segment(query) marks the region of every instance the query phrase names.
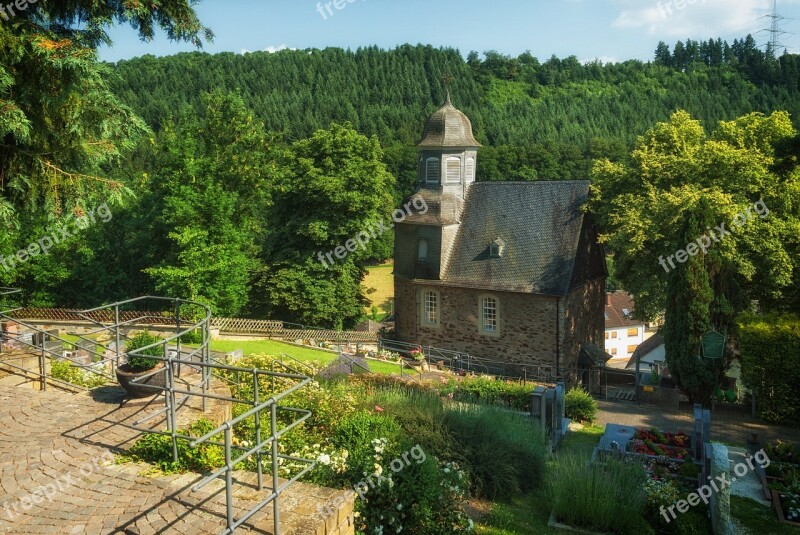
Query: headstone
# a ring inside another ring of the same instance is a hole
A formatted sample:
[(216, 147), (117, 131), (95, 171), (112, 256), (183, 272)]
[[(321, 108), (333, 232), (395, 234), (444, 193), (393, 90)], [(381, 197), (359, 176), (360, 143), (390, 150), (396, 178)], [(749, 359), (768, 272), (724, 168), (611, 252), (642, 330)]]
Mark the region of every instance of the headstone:
[(693, 454), (694, 458), (698, 460), (702, 459), (704, 455), (703, 444), (704, 444), (703, 437), (703, 413), (701, 405), (697, 404), (693, 408), (693, 430), (692, 434)]
[(33, 345), (33, 332), (24, 332), (26, 333), (21, 333), (15, 338), (20, 344), (28, 346), (29, 345)]
[(711, 416), (709, 410), (704, 410), (703, 413), (703, 421), (702, 419), (703, 424), (702, 428), (703, 438), (703, 442), (711, 442)]
[(534, 423), (538, 425), (541, 431), (541, 437), (544, 441), (546, 438), (546, 429), (547, 427), (545, 419), (546, 411), (546, 401), (545, 397), (547, 389), (542, 386), (536, 386), (531, 395), (531, 415)]
[[(713, 535), (733, 535), (733, 530), (730, 513), (730, 488), (728, 485), (720, 484), (716, 492), (712, 492), (710, 500), (710, 507), (712, 526)], [(720, 476), (720, 480), (731, 481), (735, 477), (731, 474), (729, 456), (727, 447), (718, 443), (710, 444), (711, 448), (711, 471), (710, 476), (714, 479)]]
[(712, 470), (711, 466), (713, 455), (713, 449), (711, 443), (704, 443), (703, 446), (704, 447), (702, 459), (701, 480), (703, 482), (707, 482)]

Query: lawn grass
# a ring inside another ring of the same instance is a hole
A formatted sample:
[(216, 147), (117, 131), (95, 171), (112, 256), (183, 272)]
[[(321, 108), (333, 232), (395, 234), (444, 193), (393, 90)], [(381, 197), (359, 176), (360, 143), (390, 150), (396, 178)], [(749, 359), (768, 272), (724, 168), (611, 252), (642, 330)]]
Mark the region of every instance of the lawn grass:
[[(490, 513), (476, 522), (476, 532), (480, 535), (524, 535), (553, 534), (561, 532), (548, 527), (548, 522), (553, 506), (553, 502), (546, 489), (542, 488), (527, 495), (516, 498), (509, 503), (492, 503)], [(591, 456), (592, 450), (598, 443), (604, 431), (604, 427), (594, 426), (588, 426), (569, 433), (557, 453), (558, 456), (571, 455), (583, 455), (588, 460)]]
[[(338, 355), (328, 352), (272, 340), (257, 340), (240, 341), (222, 340), (211, 340), (211, 347), (212, 351), (229, 352), (239, 349), (243, 351), (244, 355), (263, 354), (274, 356), (285, 354), (304, 362), (318, 362), (324, 364), (329, 364), (337, 359)], [(369, 367), (372, 372), (383, 374), (400, 374), (400, 368), (399, 363), (383, 362), (369, 360)]]
[(761, 504), (749, 498), (737, 496), (731, 496), (731, 515), (741, 527), (749, 531), (746, 532), (754, 535), (767, 533), (771, 535), (793, 534), (797, 534), (800, 530), (791, 526), (782, 523), (778, 521), (776, 514), (772, 508)]
[[(362, 283), (367, 299), (371, 302), (364, 308), (368, 314), (372, 306), (377, 306), (379, 310), (387, 314), (391, 313), (392, 309), (392, 303), (394, 296), (394, 282), (393, 273), (394, 267), (393, 263), (388, 263), (375, 266), (371, 266), (367, 268), (367, 275)], [(370, 293), (371, 289), (375, 291)]]

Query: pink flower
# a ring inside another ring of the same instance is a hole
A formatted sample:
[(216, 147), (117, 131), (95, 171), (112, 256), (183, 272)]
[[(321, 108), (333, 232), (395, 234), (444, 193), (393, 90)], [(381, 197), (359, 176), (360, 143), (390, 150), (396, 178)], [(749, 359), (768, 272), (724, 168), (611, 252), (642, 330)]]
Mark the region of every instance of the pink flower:
[(374, 408), (375, 411), (379, 413), (384, 412), (384, 409), (381, 407), (377, 405)]

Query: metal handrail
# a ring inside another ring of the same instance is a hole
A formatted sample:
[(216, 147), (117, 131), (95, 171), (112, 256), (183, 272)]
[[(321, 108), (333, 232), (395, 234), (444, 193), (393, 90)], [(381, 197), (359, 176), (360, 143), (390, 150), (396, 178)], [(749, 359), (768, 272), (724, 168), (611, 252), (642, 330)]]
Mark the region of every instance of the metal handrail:
[(0, 361), (0, 368), (5, 367), (10, 367), (25, 373), (26, 374), (30, 374), (42, 380), (62, 385), (63, 387), (67, 387), (86, 392), (88, 389), (82, 386), (49, 376), (45, 373), (37, 372), (36, 371), (18, 366), (7, 361)]
[[(139, 383), (140, 387), (164, 392), (167, 404), (169, 430), (157, 433), (173, 438), (173, 459), (177, 461), (177, 441), (181, 439), (190, 441), (190, 447), (195, 448), (202, 444), (211, 444), (223, 447), (225, 451), (225, 465), (207, 476), (192, 488), (192, 492), (197, 492), (214, 480), (225, 475), (226, 485), (226, 508), (227, 524), (223, 535), (229, 535), (269, 503), (273, 504), (274, 534), (280, 535), (279, 497), (286, 488), (313, 468), (315, 461), (280, 455), (278, 451), (278, 441), (286, 433), (306, 421), (312, 414), (309, 410), (278, 406), (279, 402), (311, 382), (311, 377), (297, 373), (284, 373), (244, 368), (211, 362), (210, 357), (200, 363), (171, 356), (163, 357), (148, 357), (165, 363), (165, 368), (154, 372), (167, 374), (166, 387)], [(175, 394), (198, 395), (207, 398), (251, 405), (250, 409), (199, 438), (182, 435), (176, 428)], [(174, 367), (181, 364), (194, 365), (210, 371), (219, 370), (251, 374), (253, 383), (253, 401), (207, 393), (199, 394), (195, 391), (175, 388)], [(233, 468), (250, 457), (256, 457), (259, 490), (263, 490), (263, 474), (262, 451), (267, 446), (271, 446), (272, 472), (272, 492), (252, 509), (236, 519), (233, 512)], [(250, 449), (232, 444), (232, 429), (249, 417), (255, 417), (256, 443)], [(259, 392), (259, 380), (261, 376), (296, 380), (295, 384), (261, 402)], [(279, 461), (288, 458), (307, 464), (305, 468), (281, 486), (279, 479)], [(301, 415), (279, 430), (277, 416), (278, 410)], [(270, 409), (270, 434), (262, 440), (261, 429), (261, 412)], [(211, 441), (220, 434), (224, 434), (224, 442)], [(238, 458), (233, 459), (232, 450), (242, 451)], [(137, 383), (144, 378), (136, 378), (131, 381)], [(134, 423), (134, 429), (138, 425), (142, 421)]]
[(354, 373), (353, 368), (355, 365), (368, 373), (372, 373), (369, 369), (356, 361), (349, 355), (340, 351), (340, 357), (344, 357), (349, 362), (350, 366), (350, 373)]
[[(23, 346), (36, 350), (39, 355), (40, 361), (39, 365), (41, 370), (39, 373), (43, 378), (42, 384), (43, 390), (46, 390), (47, 380), (46, 368), (44, 359), (48, 359), (53, 360), (54, 357), (58, 359), (66, 360), (86, 371), (98, 375), (110, 381), (114, 379), (111, 375), (84, 365), (80, 362), (57, 352), (46, 349), (43, 341), (41, 347), (32, 342), (28, 342), (20, 338), (23, 333), (18, 333), (14, 334), (6, 332), (2, 335), (8, 339), (12, 339)], [(46, 335), (63, 344), (70, 344), (70, 342), (59, 337), (55, 336), (44, 330), (13, 318), (4, 313), (0, 313), (0, 318), (4, 318), (39, 334)], [(111, 358), (105, 358), (93, 364), (104, 364), (112, 360)]]
[[(241, 368), (212, 362), (210, 348), (211, 309), (198, 302), (152, 296), (144, 296), (79, 312), (82, 317), (100, 328), (95, 333), (107, 331), (112, 332), (116, 339), (115, 356), (108, 359), (119, 365), (121, 357), (141, 356), (164, 362), (165, 366), (132, 380), (138, 387), (152, 390), (164, 395), (165, 407), (156, 413), (134, 423), (130, 427), (141, 432), (170, 436), (173, 447), (173, 460), (178, 461), (178, 439), (191, 441), (194, 448), (204, 442), (225, 447), (225, 468), (212, 474), (213, 478), (226, 474), (227, 521), (224, 535), (229, 535), (269, 503), (274, 504), (274, 535), (280, 535), (280, 494), (291, 484), (307, 473), (315, 465), (313, 461), (278, 454), (278, 441), (285, 433), (301, 424), (311, 416), (311, 411), (277, 405), (280, 401), (311, 382), (311, 377), (298, 373), (283, 373)], [(120, 342), (125, 336), (121, 331), (122, 327), (134, 324), (141, 319), (120, 321), (120, 307), (148, 299), (168, 303), (175, 306), (173, 317), (157, 316), (175, 322), (174, 334), (153, 344), (130, 351), (123, 351)], [(202, 397), (203, 413), (207, 411), (207, 400), (212, 399), (253, 405), (250, 410), (226, 422), (215, 432), (199, 439), (183, 435), (177, 428), (177, 412), (192, 395)], [(264, 447), (271, 447), (273, 486), (269, 495), (238, 519), (234, 518), (232, 473), (235, 465), (252, 456), (256, 456), (259, 490), (263, 490), (263, 474), (262, 451)], [(211, 373), (216, 369), (251, 375), (253, 381), (254, 397), (253, 401), (211, 393)], [(249, 417), (256, 417), (256, 446), (245, 449), (232, 443), (232, 430), (234, 426)], [(263, 376), (296, 380), (295, 385), (271, 396), (266, 402), (259, 399), (259, 379)], [(280, 485), (278, 462), (280, 458), (293, 460), (308, 465), (284, 484)], [(176, 386), (176, 379), (182, 365), (200, 369), (202, 380), (184, 389)], [(202, 342), (198, 348), (186, 354), (181, 347), (181, 336), (198, 329), (202, 330)], [(157, 431), (139, 426), (143, 423), (165, 413), (167, 417), (167, 431)], [(47, 375), (44, 359), (50, 354), (57, 355), (53, 351), (22, 341), (24, 345), (41, 350), (40, 361), (43, 389), (46, 389)], [(181, 317), (181, 306), (197, 306), (206, 312), (199, 319), (192, 321)], [(87, 315), (104, 310), (112, 310), (115, 322), (108, 324), (99, 321)], [(261, 432), (261, 411), (270, 410), (270, 434), (262, 440)], [(141, 383), (157, 373), (166, 373), (166, 385), (163, 387)], [(299, 415), (290, 423), (279, 430), (277, 416), (278, 411)], [(0, 313), (0, 317), (6, 318), (35, 332), (49, 334), (42, 330)], [(163, 347), (163, 358), (143, 354), (154, 347)], [(226, 437), (224, 443), (210, 441), (212, 437), (220, 433), (220, 428)], [(0, 296), (20, 292), (12, 289), (0, 289)], [(236, 459), (232, 459), (231, 450), (245, 452)], [(52, 337), (64, 343), (73, 343), (58, 337)], [(13, 364), (2, 363), (11, 367), (20, 368)], [(20, 367), (26, 373), (35, 373)], [(5, 333), (9, 338), (18, 336)], [(77, 385), (67, 384), (77, 389)]]

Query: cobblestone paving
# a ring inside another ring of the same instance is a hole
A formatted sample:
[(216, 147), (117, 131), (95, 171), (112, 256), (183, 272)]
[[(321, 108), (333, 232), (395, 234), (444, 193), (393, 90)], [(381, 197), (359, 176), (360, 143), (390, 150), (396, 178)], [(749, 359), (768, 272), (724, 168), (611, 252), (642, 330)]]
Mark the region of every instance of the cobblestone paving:
[[(190, 488), (200, 477), (196, 475), (148, 477), (141, 475), (144, 467), (136, 465), (117, 465), (110, 461), (110, 452), (122, 453), (140, 434), (126, 426), (163, 406), (155, 401), (122, 402), (120, 389), (110, 387), (88, 394), (76, 395), (51, 391), (43, 392), (0, 385), (0, 534), (45, 534), (74, 535), (179, 533), (184, 534), (218, 534), (225, 528), (225, 497), (223, 484), (215, 482), (199, 493), (191, 493)], [(336, 491), (297, 483), (281, 496), (282, 532), (288, 534), (313, 533), (311, 517), (319, 504), (330, 501)], [(236, 474), (242, 485), (237, 488), (237, 508), (239, 512), (266, 498), (268, 490), (260, 492), (251, 486), (252, 474)], [(271, 504), (257, 514), (241, 532), (272, 533)], [(150, 422), (155, 427), (163, 427), (163, 420)]]

